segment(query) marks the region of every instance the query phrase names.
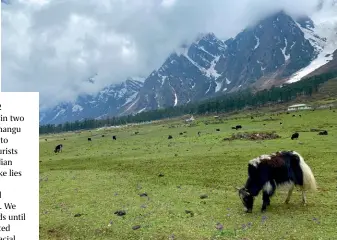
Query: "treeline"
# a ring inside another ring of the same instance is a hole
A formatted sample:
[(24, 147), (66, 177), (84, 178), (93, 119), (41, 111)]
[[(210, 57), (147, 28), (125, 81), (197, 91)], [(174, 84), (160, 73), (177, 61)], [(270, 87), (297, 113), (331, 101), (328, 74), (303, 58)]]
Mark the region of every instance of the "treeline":
[(290, 84), (285, 84), (281, 87), (275, 87), (255, 93), (249, 90), (242, 91), (206, 100), (201, 102), (191, 103), (182, 106), (172, 107), (145, 112), (140, 113), (136, 115), (132, 115), (117, 117), (111, 117), (99, 120), (87, 119), (81, 121), (69, 122), (57, 125), (51, 124), (40, 126), (40, 134), (51, 133), (56, 133), (68, 131), (83, 130), (92, 129), (107, 126), (112, 126), (130, 123), (137, 123), (163, 119), (173, 117), (181, 116), (187, 114), (203, 114), (235, 111), (244, 109), (246, 107), (257, 107), (272, 103), (288, 102), (296, 98), (300, 95), (306, 96), (310, 96), (314, 93), (318, 92), (320, 85), (333, 78), (337, 77), (337, 71), (327, 73), (311, 77), (301, 81)]

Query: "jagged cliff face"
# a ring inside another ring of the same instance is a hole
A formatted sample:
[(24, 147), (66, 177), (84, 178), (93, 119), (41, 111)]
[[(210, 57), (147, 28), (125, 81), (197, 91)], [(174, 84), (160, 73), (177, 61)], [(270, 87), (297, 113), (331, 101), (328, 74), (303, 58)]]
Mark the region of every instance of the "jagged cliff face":
[[(104, 89), (95, 96), (82, 96), (73, 104), (68, 103), (58, 106), (48, 112), (41, 113), (42, 119), (40, 123), (56, 123), (77, 120), (85, 118), (95, 118), (139, 113), (143, 111), (180, 105), (249, 87), (260, 89), (283, 83), (285, 81), (298, 81), (307, 70), (313, 69), (311, 65), (317, 66), (316, 61), (327, 61), (333, 59), (325, 54), (337, 48), (337, 36), (332, 34), (328, 35), (321, 31), (316, 31), (315, 25), (312, 20), (306, 17), (295, 20), (283, 12), (279, 12), (240, 32), (235, 38), (224, 41), (219, 39), (212, 33), (203, 35), (190, 45), (179, 48), (168, 57), (159, 69), (155, 70), (142, 82), (130, 80), (118, 85), (114, 85)], [(330, 32), (335, 28), (330, 26)]]

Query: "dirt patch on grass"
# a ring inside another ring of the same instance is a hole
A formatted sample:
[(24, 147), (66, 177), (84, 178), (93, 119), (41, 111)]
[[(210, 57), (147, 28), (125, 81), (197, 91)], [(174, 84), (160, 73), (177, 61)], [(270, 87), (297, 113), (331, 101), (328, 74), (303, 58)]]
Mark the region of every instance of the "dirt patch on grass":
[(225, 138), (223, 139), (224, 141), (229, 140), (250, 140), (254, 141), (261, 140), (268, 140), (277, 139), (281, 137), (275, 132), (241, 132), (239, 133), (231, 134), (233, 135), (229, 138)]
[(67, 232), (66, 230), (66, 226), (65, 225), (61, 225), (53, 228), (48, 229), (44, 228), (40, 228), (40, 238), (41, 236), (41, 235), (47, 238), (48, 239), (62, 240), (71, 239), (71, 238)]

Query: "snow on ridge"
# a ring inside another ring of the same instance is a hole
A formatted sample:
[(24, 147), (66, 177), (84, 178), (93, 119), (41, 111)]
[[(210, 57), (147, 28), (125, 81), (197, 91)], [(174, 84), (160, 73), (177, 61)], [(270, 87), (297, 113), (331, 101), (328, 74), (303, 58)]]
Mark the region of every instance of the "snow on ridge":
[(198, 48), (210, 55), (214, 57), (217, 57), (215, 56), (209, 52), (202, 46), (198, 47)]
[(205, 70), (205, 75), (208, 77), (214, 77), (216, 79), (220, 77), (222, 75), (218, 73), (215, 69), (215, 67), (220, 58), (220, 56), (217, 56), (211, 63), (211, 65), (209, 69)]
[(231, 82), (226, 76), (226, 83), (228, 86)]
[(215, 80), (216, 86), (215, 92), (221, 91), (219, 90), (221, 89), (223, 84), (223, 79), (220, 83), (216, 81)]
[(176, 92), (174, 92), (175, 99), (174, 106), (176, 106), (178, 102), (178, 100)]
[(206, 92), (205, 91), (205, 95), (209, 92), (212, 84), (212, 82), (210, 82), (209, 86)]
[[(315, 39), (309, 39), (310, 43), (315, 44), (316, 49), (318, 49), (318, 54), (316, 58), (307, 66), (301, 69), (290, 77), (287, 83), (291, 83), (299, 81), (304, 77), (325, 64), (333, 59), (333, 53), (337, 48), (337, 18), (336, 16), (320, 23), (316, 25), (314, 29), (308, 30), (301, 28), (301, 30), (305, 32), (305, 36), (311, 38)], [(326, 38), (325, 42), (322, 38)]]
[(126, 105), (135, 99), (138, 93), (139, 92), (136, 92), (134, 93), (129, 97), (125, 100), (127, 101), (122, 105), (122, 107)]
[(282, 49), (281, 50), (283, 54), (285, 61), (286, 62), (289, 60), (290, 56), (290, 54), (286, 55), (288, 54), (285, 53), (288, 45), (287, 39), (285, 38), (284, 37), (285, 43), (285, 47)]
[(66, 110), (65, 109), (61, 109), (53, 118), (54, 119), (49, 120), (51, 121), (55, 120), (58, 116), (63, 114)]
[(75, 104), (72, 108), (72, 112), (79, 112), (83, 110), (83, 107), (77, 104)]
[(182, 55), (186, 58), (195, 66), (201, 71), (203, 72), (204, 70), (204, 68), (202, 67), (189, 57), (187, 53)]
[(163, 86), (167, 77), (168, 76), (162, 76), (161, 79), (161, 85)]
[(180, 48), (176, 50), (176, 54), (179, 56), (184, 56), (186, 58), (195, 66), (201, 71), (204, 72), (204, 68), (202, 67), (193, 60), (188, 56), (188, 48)]
[(296, 22), (297, 25), (303, 33), (304, 34), (304, 38), (307, 39), (314, 48), (317, 53), (321, 52), (324, 48), (325, 43), (324, 40), (319, 37), (318, 36), (315, 32), (316, 29), (308, 28), (303, 28), (300, 24)]
[[(178, 48), (180, 49), (176, 50), (176, 54), (179, 56), (183, 56), (188, 60), (202, 72), (205, 76), (210, 77), (218, 78), (220, 76), (214, 68), (215, 68), (217, 62), (219, 61), (220, 57), (221, 56), (216, 56), (212, 62), (211, 61), (211, 65), (209, 69), (205, 69), (205, 68), (201, 66), (196, 62), (188, 56), (188, 48)], [(211, 54), (210, 54), (210, 55), (214, 56)]]
[(124, 111), (121, 113), (123, 114), (129, 110), (138, 102), (139, 98), (140, 97), (136, 98), (134, 102)]
[(157, 103), (157, 107), (160, 108), (160, 104), (158, 100), (159, 98), (158, 94), (159, 93), (155, 92), (155, 98)]
[(178, 103), (178, 98), (175, 90), (172, 86), (170, 82), (169, 81), (169, 85), (171, 88), (175, 98), (174, 102), (174, 106), (176, 106)]
[(144, 107), (144, 108), (138, 111), (137, 114), (138, 114), (146, 110), (146, 107)]
[(254, 35), (255, 38), (257, 42), (254, 48), (254, 50), (258, 48), (260, 44), (260, 39)]
[(290, 48), (291, 50), (293, 48), (296, 43), (296, 41), (294, 41)]
[(123, 98), (121, 97), (125, 97), (124, 96), (127, 92), (128, 90), (126, 88), (122, 88), (120, 91), (119, 90), (115, 96), (117, 95), (118, 99)]
[(263, 71), (267, 68), (262, 66), (263, 63), (258, 60), (257, 59), (257, 63), (261, 65), (260, 66), (261, 71)]
[(333, 57), (332, 53), (329, 53), (328, 49), (324, 49), (318, 56), (317, 58), (310, 63), (307, 67), (303, 68), (291, 76), (287, 83), (293, 83), (299, 81), (304, 77), (312, 72), (325, 64), (333, 59)]

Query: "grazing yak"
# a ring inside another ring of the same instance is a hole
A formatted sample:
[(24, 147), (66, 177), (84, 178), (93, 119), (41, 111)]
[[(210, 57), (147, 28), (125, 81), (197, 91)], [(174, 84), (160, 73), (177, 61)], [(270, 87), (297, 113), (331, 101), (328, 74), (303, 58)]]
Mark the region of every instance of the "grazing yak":
[(295, 132), (297, 133), (292, 134), (291, 139), (291, 140), (298, 139), (299, 135), (299, 133)]
[(324, 131), (321, 131), (317, 134), (320, 135), (328, 135), (328, 133), (325, 129)]
[(55, 153), (60, 152), (62, 152), (63, 145), (61, 144), (60, 144), (56, 146), (54, 151)]
[(90, 138), (88, 138), (88, 141), (92, 141), (92, 139)]
[(236, 128), (236, 130), (241, 129), (243, 127), (240, 125), (238, 125), (234, 128)]
[(112, 137), (113, 140), (117, 140), (116, 136), (115, 135), (113, 136)]
[(249, 161), (248, 166), (248, 178), (244, 187), (240, 188), (235, 188), (239, 191), (239, 196), (245, 208), (247, 213), (251, 213), (253, 208), (254, 199), (262, 189), (263, 193), (262, 198), (263, 202), (261, 210), (262, 212), (266, 211), (267, 206), (270, 205), (270, 197), (272, 197), (275, 192), (277, 187), (281, 185), (289, 185), (288, 195), (284, 203), (289, 203), (293, 191), (295, 186), (299, 186), (302, 191), (302, 198), (303, 204), (306, 204), (306, 200), (305, 191), (312, 190), (317, 190), (315, 178), (310, 168), (306, 163), (301, 155), (294, 151), (282, 151), (267, 155), (262, 155)]

